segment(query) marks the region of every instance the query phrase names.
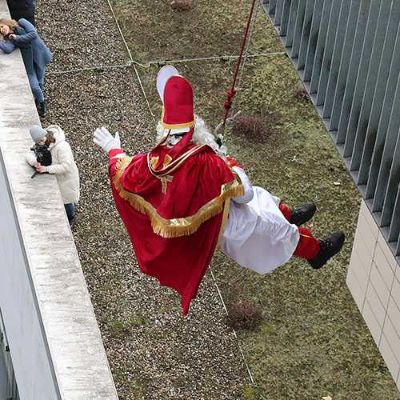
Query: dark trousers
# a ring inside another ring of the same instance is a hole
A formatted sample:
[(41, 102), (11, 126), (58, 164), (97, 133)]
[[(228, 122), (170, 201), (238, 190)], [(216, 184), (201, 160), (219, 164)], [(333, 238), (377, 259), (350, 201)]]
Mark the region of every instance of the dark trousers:
[(64, 205), (68, 220), (70, 223), (74, 220), (75, 216), (75, 204), (71, 203), (67, 203), (69, 204), (64, 204)]
[(13, 10), (11, 7), (10, 10), (11, 18), (17, 21), (22, 18), (23, 18), (29, 21), (32, 25), (36, 26), (35, 23), (35, 16), (34, 11), (29, 10), (31, 11), (24, 12), (20, 10)]

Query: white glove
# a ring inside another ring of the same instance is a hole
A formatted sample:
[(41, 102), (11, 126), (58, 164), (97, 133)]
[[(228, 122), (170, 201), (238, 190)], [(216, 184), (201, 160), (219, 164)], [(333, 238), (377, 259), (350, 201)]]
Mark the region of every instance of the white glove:
[(235, 166), (232, 169), (239, 177), (244, 188), (244, 195), (239, 197), (232, 198), (232, 202), (233, 201), (240, 204), (248, 203), (249, 202), (253, 199), (254, 195), (254, 191), (250, 180), (247, 175), (242, 168)]
[(101, 147), (106, 153), (113, 149), (119, 149), (121, 148), (121, 144), (120, 139), (118, 131), (113, 138), (112, 134), (104, 127), (100, 127), (102, 128), (98, 128), (94, 131), (93, 138), (94, 143)]

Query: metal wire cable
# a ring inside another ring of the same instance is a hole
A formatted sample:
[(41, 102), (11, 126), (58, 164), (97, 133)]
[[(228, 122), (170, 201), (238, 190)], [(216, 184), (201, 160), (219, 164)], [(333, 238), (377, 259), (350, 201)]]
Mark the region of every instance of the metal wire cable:
[[(195, 58), (178, 59), (164, 60), (157, 60), (151, 61), (145, 64), (138, 64), (139, 66), (143, 66), (144, 68), (148, 68), (155, 65), (160, 66), (170, 64), (186, 63), (189, 62), (206, 61), (223, 60), (236, 59), (240, 56), (236, 55), (222, 55), (220, 56), (201, 57)], [(120, 69), (132, 67), (136, 62), (129, 62), (125, 64), (105, 65), (97, 65), (89, 67), (85, 67), (67, 70), (55, 71), (49, 71), (48, 74), (53, 75), (57, 75), (73, 73), (77, 73), (87, 71), (103, 70), (114, 69)], [(266, 57), (282, 56), (286, 56), (286, 52), (272, 52), (268, 53), (261, 53), (251, 54), (246, 56), (247, 59), (251, 58)]]
[(250, 46), (252, 37), (256, 23), (259, 9), (261, 6), (260, 2), (259, 4), (258, 2), (258, 6), (256, 6), (253, 18), (251, 23), (249, 36), (243, 58), (243, 60), (240, 73), (237, 82), (237, 87), (240, 88), (242, 80), (244, 67), (247, 61), (252, 56), (248, 54), (248, 53)]
[[(255, 384), (255, 382), (249, 366), (247, 362), (242, 348), (240, 344), (238, 336), (235, 329), (231, 328), (237, 341), (238, 347), (249, 376), (252, 384)], [(223, 307), (225, 311), (226, 315), (229, 315), (228, 310), (224, 301), (222, 294), (220, 290), (213, 272), (211, 267), (210, 266), (210, 270), (212, 278)]]
[(138, 64), (139, 63), (135, 62), (132, 56), (131, 52), (124, 35), (122, 31), (119, 23), (116, 17), (114, 10), (110, 1), (111, 0), (107, 0), (107, 2), (112, 13), (114, 20), (119, 32), (122, 39), (130, 60), (130, 64), (132, 64), (137, 78), (144, 97), (148, 107), (148, 109), (153, 119), (154, 123), (156, 122), (154, 113), (152, 111), (148, 98), (144, 89), (144, 87), (137, 69), (134, 64)]

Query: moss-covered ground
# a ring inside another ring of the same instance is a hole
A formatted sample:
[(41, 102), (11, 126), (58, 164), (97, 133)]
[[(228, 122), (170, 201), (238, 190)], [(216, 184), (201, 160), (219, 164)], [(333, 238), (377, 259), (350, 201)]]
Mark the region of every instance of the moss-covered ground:
[[(228, 307), (241, 301), (249, 302), (262, 311), (263, 319), (257, 330), (239, 330), (239, 338), (256, 384), (245, 388), (243, 395), (245, 399), (318, 399), (330, 395), (334, 399), (400, 399), (396, 387), (347, 288), (345, 281), (359, 206), (360, 197), (330, 138), (310, 101), (295, 94), (301, 86), (291, 60), (280, 54), (249, 59), (246, 63), (235, 105), (245, 115), (262, 116), (268, 125), (266, 135), (234, 135), (228, 132), (226, 142), (231, 154), (243, 163), (254, 184), (264, 187), (294, 206), (311, 199), (316, 202), (319, 211), (310, 225), (318, 237), (342, 228), (348, 239), (341, 253), (322, 270), (313, 272), (304, 262), (295, 259), (264, 278), (241, 268), (221, 254), (215, 255), (212, 267)], [(143, 0), (113, 0), (116, 14), (134, 58), (144, 64), (150, 61), (159, 61), (238, 54), (250, 1), (238, 0), (194, 0), (193, 10), (178, 13), (172, 10), (167, 1)], [(196, 99), (196, 112), (214, 127), (223, 115), (224, 94), (231, 83), (234, 61), (222, 59), (210, 61), (189, 61), (174, 64), (193, 83)], [(284, 51), (270, 22), (260, 9), (250, 45), (251, 54)], [(154, 111), (158, 116), (160, 104), (153, 86), (158, 65), (137, 68)], [(114, 326), (123, 332), (126, 327)]]

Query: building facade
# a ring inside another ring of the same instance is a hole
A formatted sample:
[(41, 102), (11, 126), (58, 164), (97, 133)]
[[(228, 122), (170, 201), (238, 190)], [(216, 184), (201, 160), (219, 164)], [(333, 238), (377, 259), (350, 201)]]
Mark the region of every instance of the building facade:
[(288, 55), (292, 60), (317, 110), (363, 197), (347, 279), (348, 286), (395, 381), (400, 389), (400, 274), (399, 270), (400, 242), (400, 25), (400, 2), (388, 0), (261, 0), (261, 5), (272, 21)]

